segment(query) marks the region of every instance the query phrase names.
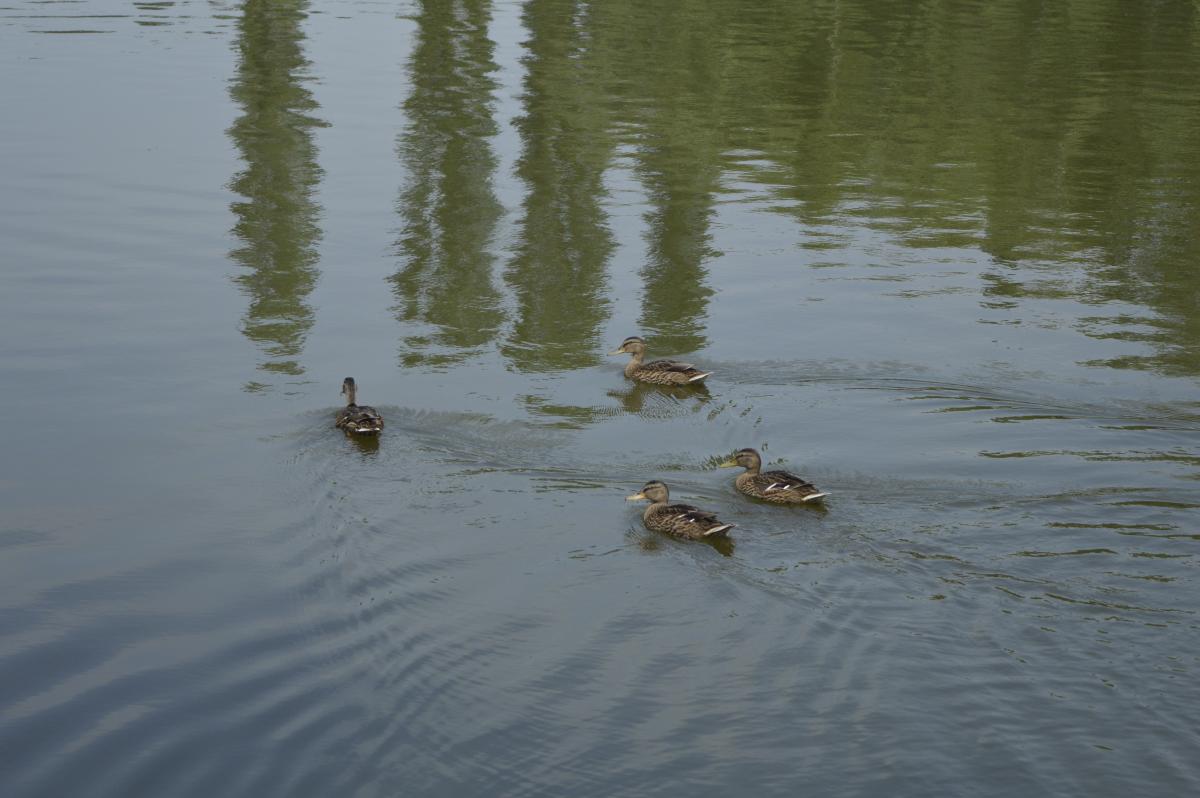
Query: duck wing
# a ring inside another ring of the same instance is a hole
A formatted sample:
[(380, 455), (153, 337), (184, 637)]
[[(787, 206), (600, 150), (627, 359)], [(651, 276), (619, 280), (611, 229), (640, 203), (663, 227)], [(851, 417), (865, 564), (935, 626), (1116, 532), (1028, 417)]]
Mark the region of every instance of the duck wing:
[(808, 499), (812, 499), (826, 495), (810, 482), (790, 472), (778, 470), (759, 473), (756, 481), (762, 488), (764, 494), (790, 492), (801, 495)]
[(695, 369), (694, 364), (666, 359), (660, 359), (645, 363), (643, 367), (661, 371), (667, 371), (684, 373)]
[(642, 365), (639, 370), (644, 373), (652, 373), (664, 375), (680, 375), (678, 379), (673, 377), (667, 381), (678, 384), (699, 382), (712, 374), (712, 372), (703, 372), (690, 363), (663, 359), (648, 362)]
[(719, 522), (715, 512), (702, 510), (693, 506), (684, 504), (676, 504), (665, 507), (661, 512), (665, 524), (676, 534), (692, 538), (704, 538), (726, 536), (735, 524)]
[(382, 426), (382, 417), (376, 409), (370, 406), (357, 406), (358, 413), (357, 417), (361, 419), (370, 419), (376, 421)]
[(357, 432), (377, 431), (383, 428), (384, 422), (380, 414), (371, 406), (347, 405), (339, 414), (335, 426), (339, 428), (348, 428)]
[(684, 504), (673, 504), (665, 507), (661, 512), (664, 516), (677, 520), (695, 523), (699, 523), (716, 520), (716, 512), (705, 511), (690, 505)]

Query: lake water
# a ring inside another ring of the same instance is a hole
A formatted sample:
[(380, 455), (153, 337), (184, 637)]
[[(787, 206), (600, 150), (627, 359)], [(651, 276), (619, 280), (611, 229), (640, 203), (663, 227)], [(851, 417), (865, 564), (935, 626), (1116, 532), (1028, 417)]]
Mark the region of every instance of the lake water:
[[(679, 2), (663, 0), (114, 2), (10, 0), (0, 11), (0, 408), (0, 794), (15, 796), (873, 796), (1190, 795), (1200, 789), (1200, 8), (1189, 2)], [(628, 495), (652, 477), (737, 526), (731, 550), (646, 533)], [(776, 508), (742, 498), (717, 462), (747, 445), (831, 492), (824, 508)], [(647, 337), (650, 356), (682, 356), (714, 371), (706, 392), (633, 387), (607, 352), (632, 333)], [(348, 440), (332, 424), (347, 374), (388, 422), (378, 442)]]

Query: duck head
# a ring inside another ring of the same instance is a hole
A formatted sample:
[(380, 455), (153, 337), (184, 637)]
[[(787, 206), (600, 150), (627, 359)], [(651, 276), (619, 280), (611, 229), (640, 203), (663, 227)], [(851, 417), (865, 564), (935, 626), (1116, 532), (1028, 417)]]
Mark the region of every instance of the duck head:
[(637, 493), (631, 495), (626, 498), (627, 501), (638, 501), (647, 500), (653, 503), (667, 502), (669, 494), (667, 486), (661, 481), (654, 480), (649, 482)]
[(632, 336), (625, 339), (619, 347), (608, 353), (609, 355), (628, 354), (636, 356), (642, 356), (645, 351), (645, 340), (638, 336)]
[(758, 452), (751, 448), (744, 448), (739, 450), (728, 460), (719, 464), (719, 468), (742, 467), (750, 471), (758, 471), (761, 467), (761, 458)]

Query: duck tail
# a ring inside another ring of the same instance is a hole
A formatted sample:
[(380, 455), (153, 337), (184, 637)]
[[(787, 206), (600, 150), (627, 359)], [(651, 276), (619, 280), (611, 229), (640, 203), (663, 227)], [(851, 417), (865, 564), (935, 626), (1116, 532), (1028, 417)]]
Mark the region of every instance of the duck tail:
[(688, 383), (698, 382), (703, 380), (715, 372), (702, 372), (697, 375), (692, 377), (688, 379)]
[(820, 492), (807, 496), (802, 500), (805, 502), (809, 502), (818, 500), (829, 495), (828, 492)]
[(704, 532), (704, 537), (722, 536), (726, 536), (729, 530), (735, 527), (735, 524), (727, 523), (712, 528)]

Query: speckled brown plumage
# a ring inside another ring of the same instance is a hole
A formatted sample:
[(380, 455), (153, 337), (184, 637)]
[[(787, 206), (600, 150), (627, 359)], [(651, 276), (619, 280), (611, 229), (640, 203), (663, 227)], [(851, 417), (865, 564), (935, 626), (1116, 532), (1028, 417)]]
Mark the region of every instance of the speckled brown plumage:
[(632, 356), (624, 371), (626, 377), (643, 382), (661, 385), (679, 385), (698, 384), (713, 373), (701, 371), (692, 364), (662, 359), (643, 363), (645, 351), (645, 341), (636, 335), (623, 340), (622, 345), (608, 354), (628, 354)]
[(384, 422), (381, 416), (373, 407), (356, 405), (356, 384), (353, 378), (348, 377), (343, 381), (342, 393), (347, 397), (347, 405), (339, 412), (335, 424), (337, 428), (342, 429), (349, 433), (372, 435), (377, 434), (383, 429)]
[(627, 501), (648, 500), (652, 502), (643, 515), (644, 525), (649, 529), (685, 539), (701, 540), (726, 537), (735, 524), (719, 522), (715, 513), (702, 510), (688, 504), (669, 504), (669, 491), (666, 485), (660, 481), (652, 481), (647, 483), (641, 491), (628, 497)]
[(721, 464), (720, 467), (733, 467), (740, 466), (748, 470), (735, 479), (735, 485), (738, 491), (746, 495), (776, 504), (798, 504), (816, 501), (827, 495), (805, 479), (786, 471), (776, 470), (761, 472), (761, 457), (755, 449), (742, 449), (735, 453), (732, 459)]

